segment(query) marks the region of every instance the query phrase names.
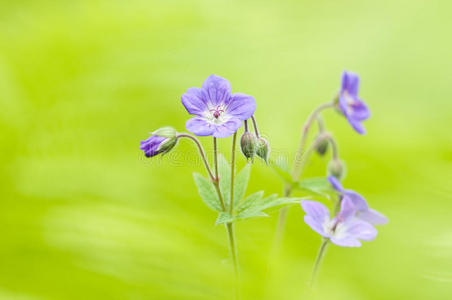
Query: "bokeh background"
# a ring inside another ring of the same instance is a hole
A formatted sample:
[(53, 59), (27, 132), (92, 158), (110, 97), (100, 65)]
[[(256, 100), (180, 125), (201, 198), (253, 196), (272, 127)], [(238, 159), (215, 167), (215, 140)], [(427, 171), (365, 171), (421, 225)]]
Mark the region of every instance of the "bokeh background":
[[(329, 101), (338, 90), (342, 69), (353, 70), (362, 76), (361, 94), (372, 110), (372, 118), (365, 123), (369, 134), (359, 137), (341, 116), (332, 111), (324, 114), (328, 127), (340, 142), (340, 154), (349, 167), (345, 185), (362, 193), (372, 205), (389, 217), (391, 223), (380, 228), (377, 240), (355, 249), (329, 247), (314, 293), (308, 295), (304, 292), (321, 238), (303, 223), (303, 213), (298, 206), (292, 206), (279, 255), (268, 265), (278, 211), (271, 212), (271, 217), (241, 222), (237, 226), (243, 299), (352, 299), (452, 299), (452, 145), (451, 126), (452, 40), (452, 1), (395, 1), (142, 1), (88, 0), (84, 1), (0, 0), (0, 200), (0, 299), (233, 299), (233, 277), (224, 227), (214, 225), (216, 216), (199, 199), (191, 175), (193, 171), (204, 172), (192, 144), (184, 140), (170, 156), (147, 160), (139, 150), (139, 142), (160, 126), (171, 125), (182, 131), (188, 115), (179, 101), (186, 88), (199, 85), (212, 72), (230, 79), (234, 91), (254, 95), (258, 102), (257, 117), (262, 131), (271, 143), (274, 152), (292, 158), (299, 139), (300, 128), (309, 112), (321, 102)], [(281, 192), (281, 184), (274, 172), (261, 163), (254, 164), (248, 193), (265, 189), (267, 194)], [(328, 158), (312, 157), (305, 175), (323, 176)], [(229, 156), (230, 139), (220, 141), (221, 149)], [(206, 149), (211, 149), (211, 139), (203, 138)]]

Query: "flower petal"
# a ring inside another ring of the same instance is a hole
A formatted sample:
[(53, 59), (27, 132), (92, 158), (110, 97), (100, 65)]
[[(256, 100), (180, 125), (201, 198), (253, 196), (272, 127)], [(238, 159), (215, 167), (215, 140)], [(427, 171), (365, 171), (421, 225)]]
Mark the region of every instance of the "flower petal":
[[(309, 215), (305, 215), (304, 218), (305, 223), (311, 227), (314, 231), (321, 235), (325, 237), (329, 237), (329, 235), (325, 232), (323, 224), (314, 219), (313, 217)], [(325, 221), (327, 221), (330, 219), (326, 218)]]
[(228, 114), (238, 118), (243, 121), (251, 117), (254, 113), (256, 109), (256, 103), (255, 99), (251, 96), (240, 93), (234, 93), (231, 97), (227, 105), (226, 112)]
[(347, 236), (352, 236), (358, 239), (365, 241), (370, 241), (375, 239), (377, 235), (377, 231), (372, 225), (367, 222), (358, 219), (354, 219), (344, 224), (346, 233), (344, 234)]
[(383, 225), (387, 223), (388, 221), (388, 219), (383, 215), (375, 210), (371, 209), (366, 210), (368, 211), (359, 212), (357, 216), (360, 219), (371, 224), (376, 225)]
[(224, 123), (220, 125), (213, 124), (214, 131), (213, 136), (217, 138), (224, 138), (228, 137), (237, 131), (242, 125), (242, 121), (237, 118), (233, 117)]
[(352, 190), (345, 190), (344, 189), (343, 194), (351, 200), (354, 206), (357, 211), (367, 211), (369, 207), (366, 201), (361, 195), (356, 192)]
[(306, 200), (302, 200), (301, 202), (301, 206), (305, 213), (311, 217), (316, 222), (322, 224), (326, 220), (324, 219), (329, 219), (329, 211), (326, 206), (319, 202), (315, 201)]
[(202, 88), (206, 96), (206, 100), (215, 106), (228, 102), (231, 95), (231, 85), (228, 80), (219, 76), (215, 75), (211, 75), (202, 83)]
[(215, 130), (214, 126), (203, 118), (201, 117), (195, 117), (188, 120), (187, 121), (185, 125), (186, 129), (191, 132), (198, 136), (209, 136), (213, 134)]
[(350, 198), (345, 195), (344, 196), (341, 201), (341, 208), (337, 216), (341, 223), (342, 222), (346, 221), (355, 216), (356, 210), (355, 206)]
[(344, 190), (339, 180), (334, 176), (328, 176), (327, 179), (332, 186), (336, 191), (342, 192)]
[(361, 245), (362, 245), (360, 241), (353, 237), (349, 237), (340, 239), (333, 237), (331, 237), (330, 240), (333, 243), (339, 246), (346, 247), (361, 247)]
[(189, 114), (202, 116), (201, 115), (208, 109), (206, 96), (201, 88), (194, 87), (192, 88), (187, 89), (187, 92), (182, 95), (181, 98), (182, 103), (188, 112)]
[(347, 119), (348, 121), (354, 129), (354, 130), (360, 134), (365, 134), (366, 132), (365, 128), (364, 127), (361, 123), (361, 122), (352, 118), (348, 116), (347, 115)]
[(356, 99), (351, 105), (351, 111), (349, 114), (350, 117), (354, 119), (359, 121), (363, 121), (369, 118), (370, 116), (370, 111), (367, 106), (361, 99), (357, 98)]
[(344, 71), (342, 75), (342, 78), (341, 91), (346, 91), (352, 96), (356, 96), (358, 95), (359, 87), (360, 80), (358, 75), (357, 74), (352, 72)]

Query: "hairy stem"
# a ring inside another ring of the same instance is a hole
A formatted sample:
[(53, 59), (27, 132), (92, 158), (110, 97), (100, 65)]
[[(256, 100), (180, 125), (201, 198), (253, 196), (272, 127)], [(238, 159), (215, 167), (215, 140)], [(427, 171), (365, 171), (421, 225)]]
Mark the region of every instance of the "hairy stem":
[(255, 131), (256, 137), (259, 138), (260, 136), (256, 120), (254, 116), (255, 115), (251, 116), (251, 119), (253, 123), (253, 127)]
[(203, 147), (197, 138), (189, 134), (183, 133), (178, 133), (177, 136), (177, 138), (187, 138), (192, 140), (196, 145), (198, 149), (203, 162), (211, 180), (215, 182), (215, 178), (209, 165), (205, 152)]
[(213, 180), (212, 181), (214, 184), (218, 197), (220, 201), (221, 205), (223, 211), (226, 211), (226, 208), (224, 200), (220, 189), (219, 180), (220, 180), (218, 170), (218, 160), (217, 141), (215, 137), (214, 136), (213, 140), (214, 162), (215, 176)]

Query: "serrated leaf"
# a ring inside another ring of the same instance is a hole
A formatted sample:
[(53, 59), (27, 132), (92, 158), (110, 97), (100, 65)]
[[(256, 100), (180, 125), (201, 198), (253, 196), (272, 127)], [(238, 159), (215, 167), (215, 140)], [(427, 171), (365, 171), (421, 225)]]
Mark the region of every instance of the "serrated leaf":
[(236, 209), (236, 210), (239, 214), (243, 212), (248, 211), (254, 210), (255, 211), (260, 209), (254, 208), (258, 206), (259, 206), (262, 198), (264, 194), (264, 191), (260, 191), (250, 195), (242, 201), (239, 204)]
[(275, 194), (268, 197), (263, 200), (261, 205), (260, 210), (263, 210), (274, 207), (289, 204), (295, 204), (300, 203), (301, 198), (284, 197), (278, 198), (276, 194)]
[(278, 157), (274, 160), (270, 160), (269, 164), (276, 173), (286, 182), (290, 183), (293, 181), (290, 172), (290, 168), (287, 161), (284, 157)]
[(219, 201), (217, 193), (213, 184), (211, 181), (203, 177), (201, 174), (197, 173), (193, 173), (194, 180), (196, 185), (198, 189), (198, 192), (204, 202), (207, 206), (213, 210), (217, 211), (221, 211), (221, 205)]
[(228, 213), (229, 212), (220, 212), (216, 221), (216, 224), (223, 224), (233, 222), (236, 218)]
[(243, 219), (255, 217), (268, 217), (268, 214), (265, 213), (261, 211), (255, 211), (251, 210), (249, 211), (244, 211), (244, 212), (237, 215), (236, 218), (237, 219)]
[(229, 206), (230, 201), (231, 177), (231, 168), (229, 164), (223, 155), (220, 154), (218, 157), (218, 166), (220, 190), (223, 196), (226, 208), (230, 207)]
[(248, 163), (237, 175), (235, 179), (234, 186), (234, 205), (237, 205), (242, 199), (243, 198), (247, 188), (249, 180), (251, 167)]
[(293, 185), (295, 186), (294, 187), (300, 190), (301, 190), (317, 194), (324, 195), (323, 196), (329, 193), (333, 192), (333, 190), (330, 184), (326, 178), (322, 177), (316, 177), (314, 178), (310, 178), (302, 180)]

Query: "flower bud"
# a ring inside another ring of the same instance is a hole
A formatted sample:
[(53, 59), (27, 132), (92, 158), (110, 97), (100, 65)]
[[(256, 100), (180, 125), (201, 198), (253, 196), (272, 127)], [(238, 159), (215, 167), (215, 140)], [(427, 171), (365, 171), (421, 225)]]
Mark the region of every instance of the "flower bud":
[(146, 157), (151, 157), (155, 156), (159, 154), (163, 154), (167, 153), (176, 146), (178, 140), (177, 137), (177, 133), (175, 129), (170, 127), (163, 127), (151, 133), (151, 137), (146, 140), (141, 142), (140, 149), (144, 151)]
[(255, 154), (257, 149), (256, 138), (254, 134), (250, 132), (246, 131), (241, 137), (240, 142), (242, 154), (248, 159), (252, 159)]
[(325, 155), (326, 152), (328, 148), (329, 143), (328, 140), (324, 139), (316, 146), (316, 152), (321, 156)]
[(333, 176), (337, 178), (339, 180), (343, 179), (345, 176), (346, 170), (345, 165), (341, 160), (337, 159), (332, 159), (328, 164), (327, 168), (327, 172), (328, 176)]
[(257, 140), (257, 143), (256, 154), (261, 158), (267, 163), (268, 163), (268, 159), (270, 151), (270, 149), (269, 144), (267, 140), (261, 137), (260, 136)]

